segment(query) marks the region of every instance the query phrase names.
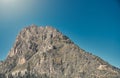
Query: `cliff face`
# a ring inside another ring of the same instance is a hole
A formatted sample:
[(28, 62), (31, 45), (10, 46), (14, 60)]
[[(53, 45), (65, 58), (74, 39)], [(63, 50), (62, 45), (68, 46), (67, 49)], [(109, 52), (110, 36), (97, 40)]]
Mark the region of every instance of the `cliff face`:
[(86, 52), (73, 43), (69, 38), (57, 30), (51, 27), (45, 26), (47, 27), (38, 27), (33, 25), (33, 26), (28, 27), (23, 29), (19, 34), (16, 39), (15, 43), (13, 47), (10, 51), (5, 61), (1, 62), (0, 63), (0, 78), (44, 78), (120, 78), (120, 70), (117, 68), (112, 66), (98, 57)]

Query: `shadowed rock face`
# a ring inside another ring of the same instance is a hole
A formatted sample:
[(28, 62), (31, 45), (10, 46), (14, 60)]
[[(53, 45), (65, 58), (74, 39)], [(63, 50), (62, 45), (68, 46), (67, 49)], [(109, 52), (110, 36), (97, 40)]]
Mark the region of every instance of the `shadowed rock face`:
[(100, 58), (96, 56), (86, 52), (73, 43), (69, 38), (57, 30), (53, 28), (48, 26), (44, 27), (38, 27), (34, 25), (27, 27), (22, 30), (17, 37), (15, 43), (11, 49), (6, 59), (2, 62), (0, 62), (0, 78), (44, 78), (120, 78), (120, 70), (117, 68), (112, 66)]

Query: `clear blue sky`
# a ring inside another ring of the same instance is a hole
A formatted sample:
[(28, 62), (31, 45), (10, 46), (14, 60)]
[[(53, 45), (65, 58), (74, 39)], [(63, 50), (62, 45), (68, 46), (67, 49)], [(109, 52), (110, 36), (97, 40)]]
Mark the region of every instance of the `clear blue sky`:
[(0, 3), (0, 59), (3, 60), (7, 55), (10, 49), (13, 45), (16, 37), (20, 30), (29, 25), (34, 24), (41, 26), (41, 25), (44, 26), (49, 25), (54, 27), (58, 29), (64, 34), (66, 35), (73, 41), (82, 48), (86, 50), (88, 52), (90, 52), (98, 56), (107, 61), (111, 64), (120, 68), (120, 60), (119, 62), (120, 56), (120, 7), (120, 0), (1, 0)]

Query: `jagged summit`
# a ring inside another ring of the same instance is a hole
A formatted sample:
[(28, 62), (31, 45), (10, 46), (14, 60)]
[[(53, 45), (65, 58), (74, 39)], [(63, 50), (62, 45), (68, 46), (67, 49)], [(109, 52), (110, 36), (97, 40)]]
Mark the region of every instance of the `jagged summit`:
[[(44, 47), (52, 47), (52, 45), (57, 45), (52, 43), (54, 42), (52, 41), (56, 42), (62, 40), (65, 42), (71, 42), (68, 37), (65, 36), (57, 30), (56, 29), (49, 26), (41, 27), (35, 26), (37, 25), (33, 25), (28, 27), (27, 27), (22, 30), (18, 36), (17, 35), (16, 41), (13, 48), (11, 50), (8, 56), (11, 57), (17, 53), (19, 54), (25, 52), (27, 51), (25, 50), (36, 52), (38, 51), (38, 47), (42, 49), (40, 50), (42, 50), (46, 49), (44, 50), (48, 49)], [(42, 46), (37, 46), (40, 45)]]
[(120, 70), (117, 68), (112, 66), (98, 57), (86, 52), (73, 43), (68, 37), (64, 35), (56, 29), (52, 27), (47, 26), (45, 27), (39, 27), (35, 25), (31, 25), (31, 26), (25, 28), (19, 33), (13, 46), (10, 51), (6, 60), (2, 62), (0, 62), (0, 78), (44, 78), (120, 78)]

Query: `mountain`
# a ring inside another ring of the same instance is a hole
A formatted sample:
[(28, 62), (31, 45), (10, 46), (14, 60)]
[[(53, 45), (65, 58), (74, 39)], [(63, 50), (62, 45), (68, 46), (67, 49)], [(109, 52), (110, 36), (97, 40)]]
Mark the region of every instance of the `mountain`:
[(64, 35), (56, 29), (48, 26), (44, 27), (38, 27), (34, 25), (33, 25), (23, 29), (18, 35), (14, 44), (5, 60), (0, 62), (0, 78), (120, 78), (120, 69), (117, 68), (111, 65), (103, 60), (99, 57), (87, 52), (86, 52), (69, 39), (68, 37)]

